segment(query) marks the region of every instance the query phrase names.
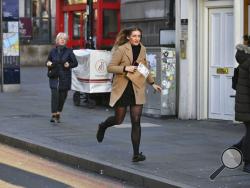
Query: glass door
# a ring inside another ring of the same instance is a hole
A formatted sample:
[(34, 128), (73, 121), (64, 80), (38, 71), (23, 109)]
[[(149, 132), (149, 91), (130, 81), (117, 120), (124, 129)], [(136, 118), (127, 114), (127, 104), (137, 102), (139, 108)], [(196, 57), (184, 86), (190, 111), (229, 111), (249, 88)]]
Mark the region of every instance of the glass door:
[(72, 11), (70, 12), (65, 12), (64, 15), (64, 32), (68, 34), (69, 36), (69, 43), (68, 45), (75, 49), (84, 48), (85, 44), (85, 29), (86, 17), (86, 13), (82, 11)]

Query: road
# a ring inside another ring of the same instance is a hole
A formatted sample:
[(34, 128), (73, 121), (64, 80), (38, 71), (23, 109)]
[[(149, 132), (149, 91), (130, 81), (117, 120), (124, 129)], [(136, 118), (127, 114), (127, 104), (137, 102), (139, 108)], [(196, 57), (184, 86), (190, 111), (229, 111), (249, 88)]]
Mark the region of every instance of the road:
[(0, 144), (0, 188), (18, 188), (22, 187), (29, 188), (66, 188), (70, 187), (83, 188), (130, 188), (134, 187), (126, 183), (115, 179), (111, 179), (98, 174), (95, 174), (88, 172), (81, 171), (40, 157), (24, 151), (4, 145)]

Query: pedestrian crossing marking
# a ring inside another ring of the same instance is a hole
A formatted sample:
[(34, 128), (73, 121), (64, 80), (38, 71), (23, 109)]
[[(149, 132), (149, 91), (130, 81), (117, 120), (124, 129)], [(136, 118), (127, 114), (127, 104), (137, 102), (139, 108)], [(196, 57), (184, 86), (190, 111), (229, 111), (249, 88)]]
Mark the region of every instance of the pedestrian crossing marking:
[[(161, 127), (161, 125), (150, 123), (141, 123), (141, 127)], [(124, 123), (122, 124), (113, 126), (116, 128), (130, 128), (131, 127), (131, 123)]]

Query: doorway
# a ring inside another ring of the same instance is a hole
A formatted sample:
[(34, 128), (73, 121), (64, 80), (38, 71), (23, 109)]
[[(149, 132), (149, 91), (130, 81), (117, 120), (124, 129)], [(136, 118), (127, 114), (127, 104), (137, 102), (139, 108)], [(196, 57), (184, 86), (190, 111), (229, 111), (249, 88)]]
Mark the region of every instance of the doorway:
[(64, 13), (64, 32), (66, 32), (68, 34), (69, 38), (69, 44), (67, 44), (75, 49), (85, 48), (85, 38), (86, 16), (86, 12), (84, 11), (68, 11)]
[(231, 87), (232, 83), (231, 78), (232, 78), (235, 61), (234, 54), (235, 56), (234, 43), (234, 19), (233, 8), (217, 8), (215, 9), (209, 9), (209, 20), (208, 39), (209, 37), (208, 45), (208, 49), (209, 75), (208, 97), (209, 111), (208, 115), (210, 119), (234, 120), (234, 98), (230, 97), (234, 92)]

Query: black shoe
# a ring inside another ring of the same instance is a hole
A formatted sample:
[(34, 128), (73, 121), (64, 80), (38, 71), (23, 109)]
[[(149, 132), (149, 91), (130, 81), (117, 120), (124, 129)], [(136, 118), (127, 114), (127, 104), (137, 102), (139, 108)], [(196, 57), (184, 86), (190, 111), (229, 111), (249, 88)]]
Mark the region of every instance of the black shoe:
[(57, 123), (61, 123), (60, 118), (60, 114), (56, 114), (56, 121)]
[(250, 173), (250, 163), (245, 163), (243, 169), (244, 172)]
[(96, 135), (97, 140), (99, 143), (103, 141), (104, 135), (106, 130), (105, 126), (104, 128), (102, 124), (100, 124), (99, 123), (98, 128)]
[(145, 155), (142, 154), (142, 151), (140, 154), (136, 155), (133, 156), (132, 161), (132, 162), (136, 162), (143, 161), (146, 159)]
[(51, 123), (55, 123), (56, 121), (56, 116), (54, 115), (53, 114), (50, 120)]

